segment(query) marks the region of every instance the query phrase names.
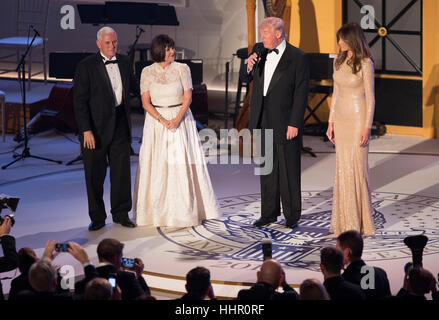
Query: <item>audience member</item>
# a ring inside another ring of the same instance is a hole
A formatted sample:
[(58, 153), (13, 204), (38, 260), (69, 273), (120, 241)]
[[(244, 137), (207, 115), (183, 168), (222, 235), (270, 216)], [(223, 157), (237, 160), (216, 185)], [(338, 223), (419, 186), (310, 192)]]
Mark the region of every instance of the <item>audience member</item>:
[(84, 296), (84, 300), (121, 300), (121, 290), (117, 284), (114, 289), (108, 280), (103, 278), (95, 278), (88, 282), (86, 286)]
[(21, 248), (18, 252), (18, 266), (20, 273), (20, 275), (12, 280), (8, 300), (14, 300), (19, 292), (27, 290), (33, 291), (28, 278), (28, 273), (32, 265), (39, 260), (34, 250), (30, 248)]
[[(150, 295), (150, 291), (142, 275), (144, 266), (142, 260), (137, 257), (133, 272), (121, 270), (121, 265), (123, 254), (123, 250), (124, 244), (115, 239), (103, 239), (99, 244), (97, 250), (99, 264), (96, 268), (87, 262), (88, 258), (82, 257), (79, 261), (83, 263), (85, 271), (86, 278), (76, 283), (75, 288), (75, 294), (84, 294), (87, 282), (97, 276), (107, 279), (112, 275), (116, 275), (116, 280), (121, 290), (122, 296), (122, 300), (132, 300), (146, 298)], [(79, 254), (86, 255), (85, 250), (80, 250), (78, 245), (71, 242), (69, 251), (76, 259), (75, 254)]]
[(326, 247), (321, 250), (321, 262), (320, 267), (324, 277), (324, 285), (329, 295), (331, 300), (365, 300), (366, 296), (361, 287), (345, 280), (341, 275), (341, 270), (343, 266), (343, 253), (339, 249), (332, 247)]
[[(9, 234), (11, 229), (11, 220), (7, 215), (0, 226), (0, 241), (2, 248), (4, 256), (0, 258), (0, 273), (10, 271), (16, 269), (18, 265), (18, 257), (15, 242), (15, 238)], [(4, 300), (2, 285), (0, 280), (0, 300)]]
[(329, 294), (328, 293), (322, 283), (316, 279), (305, 279), (300, 286), (300, 300), (330, 300)]
[(403, 287), (400, 290), (397, 295), (397, 298), (404, 300), (426, 300), (425, 294), (432, 293), (432, 299), (438, 301), (439, 297), (437, 289), (437, 284), (436, 280), (431, 272), (419, 266), (414, 267), (410, 267), (407, 271), (404, 277)]
[[(362, 259), (363, 247), (364, 245), (362, 236), (357, 231), (352, 230), (341, 233), (337, 238), (337, 248), (343, 252), (345, 269), (342, 275), (345, 280), (360, 286), (364, 276), (368, 277), (364, 281), (366, 286), (361, 286), (369, 300), (378, 300), (392, 295), (391, 294), (389, 281), (386, 273), (383, 269), (376, 267), (369, 267)], [(374, 278), (374, 284), (369, 282)], [(373, 269), (373, 275), (369, 274)]]
[[(237, 298), (239, 300), (298, 300), (299, 297), (296, 291), (286, 283), (285, 274), (279, 262), (273, 259), (268, 259), (263, 262), (260, 271), (257, 272), (257, 283), (253, 285), (250, 289), (239, 290)], [(281, 293), (276, 291), (280, 285), (282, 286), (284, 292)]]
[(185, 286), (187, 293), (180, 298), (182, 300), (205, 300), (207, 296), (211, 300), (216, 299), (214, 293), (213, 288), (210, 281), (210, 272), (207, 268), (203, 267), (197, 267), (190, 270), (186, 275), (186, 284)]

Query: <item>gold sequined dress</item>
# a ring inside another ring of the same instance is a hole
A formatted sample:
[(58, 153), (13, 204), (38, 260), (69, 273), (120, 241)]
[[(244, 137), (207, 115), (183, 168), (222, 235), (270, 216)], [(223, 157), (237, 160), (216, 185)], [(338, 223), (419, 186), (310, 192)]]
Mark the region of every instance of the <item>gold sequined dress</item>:
[(353, 74), (351, 67), (347, 65), (346, 60), (337, 71), (335, 65), (333, 74), (334, 86), (329, 121), (334, 123), (334, 129), (336, 156), (334, 187), (330, 232), (337, 236), (341, 233), (348, 230), (355, 230), (366, 236), (375, 235), (375, 230), (372, 217), (371, 195), (369, 184), (369, 173), (368, 158), (369, 144), (361, 148), (360, 143), (361, 134), (365, 127), (371, 128), (374, 110), (374, 71), (373, 62), (369, 59), (363, 59), (362, 68), (357, 74)]

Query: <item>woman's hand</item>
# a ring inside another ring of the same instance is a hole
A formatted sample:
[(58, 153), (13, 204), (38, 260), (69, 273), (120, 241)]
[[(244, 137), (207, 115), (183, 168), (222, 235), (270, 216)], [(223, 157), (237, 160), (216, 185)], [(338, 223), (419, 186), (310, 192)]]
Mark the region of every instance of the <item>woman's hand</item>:
[(328, 128), (326, 134), (330, 142), (331, 141), (334, 145), (335, 143), (334, 126), (332, 122), (329, 122), (328, 124)]
[(170, 123), (168, 129), (172, 131), (174, 131), (178, 128), (180, 124), (182, 119), (178, 116), (174, 118), (169, 121)]
[(362, 133), (360, 139), (360, 145), (361, 147), (365, 147), (368, 144), (370, 136), (370, 128), (365, 128)]

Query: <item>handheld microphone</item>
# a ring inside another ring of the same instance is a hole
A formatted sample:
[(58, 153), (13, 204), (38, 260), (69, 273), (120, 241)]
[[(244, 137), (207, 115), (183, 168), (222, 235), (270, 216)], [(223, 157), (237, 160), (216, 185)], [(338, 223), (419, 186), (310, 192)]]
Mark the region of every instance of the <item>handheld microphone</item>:
[(252, 74), (257, 68), (261, 59), (260, 59), (262, 55), (266, 49), (263, 45), (259, 45), (257, 46), (255, 45), (254, 49), (254, 53), (258, 54), (257, 55), (257, 61), (254, 65), (251, 71)]
[(41, 36), (37, 30), (32, 26), (34, 25), (30, 25), (30, 28), (34, 31), (37, 36), (41, 37)]

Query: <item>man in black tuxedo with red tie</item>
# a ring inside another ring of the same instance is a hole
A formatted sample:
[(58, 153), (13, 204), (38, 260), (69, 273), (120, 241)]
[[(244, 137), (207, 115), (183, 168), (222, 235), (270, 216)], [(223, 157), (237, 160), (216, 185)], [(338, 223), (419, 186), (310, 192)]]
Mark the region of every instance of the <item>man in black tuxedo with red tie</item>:
[[(263, 129), (262, 137), (263, 145), (261, 149), (272, 153), (273, 167), (270, 173), (260, 176), (261, 186), (261, 217), (253, 224), (258, 227), (275, 222), (280, 214), (280, 200), (281, 200), (286, 227), (293, 228), (297, 227), (301, 214), (301, 154), (303, 123), (303, 119), (308, 97), (309, 79), (309, 67), (307, 58), (304, 52), (286, 42), (283, 22), (280, 18), (270, 17), (263, 20), (260, 25), (262, 43), (257, 43), (247, 61), (247, 70), (243, 69), (240, 72), (241, 79), (247, 82), (253, 81), (253, 88), (251, 96), (249, 130)], [(273, 141), (264, 141), (265, 130), (273, 130)]]
[(105, 226), (106, 213), (103, 198), (103, 187), (108, 164), (110, 168), (111, 194), (111, 211), (114, 222), (131, 228), (136, 226), (129, 218), (127, 213), (132, 209), (131, 186), (130, 155), (131, 132), (130, 111), (129, 98), (139, 94), (139, 87), (134, 77), (130, 63), (129, 58), (117, 54), (117, 34), (112, 28), (104, 27), (97, 32), (97, 45), (100, 51), (96, 54), (86, 58), (78, 64), (74, 80), (74, 106), (75, 116), (79, 130), (79, 137), (83, 158), (88, 200), (89, 212), (91, 220), (89, 230), (97, 230)]

